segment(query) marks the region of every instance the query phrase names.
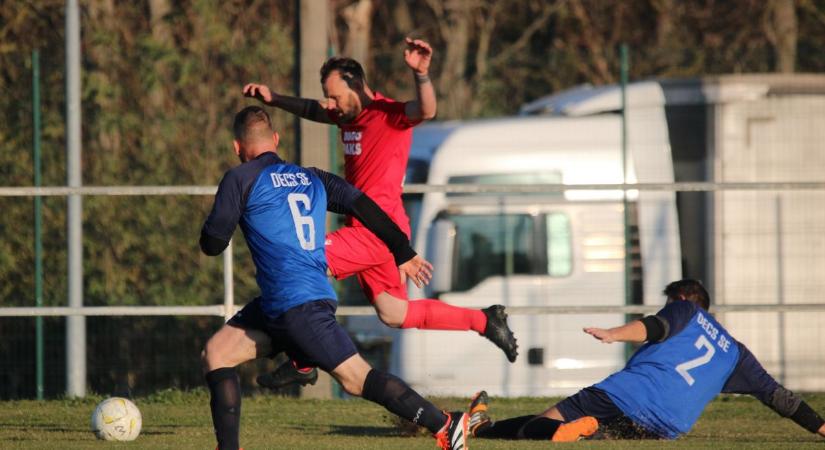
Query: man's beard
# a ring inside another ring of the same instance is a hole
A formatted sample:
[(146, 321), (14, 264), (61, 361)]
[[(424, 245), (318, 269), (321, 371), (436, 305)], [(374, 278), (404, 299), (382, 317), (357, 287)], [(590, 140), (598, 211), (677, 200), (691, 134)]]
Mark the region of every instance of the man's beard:
[(353, 121), (356, 117), (358, 115), (351, 111), (347, 113), (341, 112), (339, 114), (339, 121), (343, 123), (349, 123)]

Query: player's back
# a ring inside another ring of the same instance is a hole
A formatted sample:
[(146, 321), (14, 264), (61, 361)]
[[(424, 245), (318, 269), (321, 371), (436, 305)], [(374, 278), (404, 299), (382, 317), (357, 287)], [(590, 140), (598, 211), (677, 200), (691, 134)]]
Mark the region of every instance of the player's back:
[(323, 183), (311, 170), (285, 162), (272, 153), (266, 153), (229, 171), (224, 178), (240, 185), (241, 212), (240, 224), (257, 269), (256, 278), (262, 292), (264, 312), (275, 317), (290, 308), (309, 301), (324, 299), (336, 299), (335, 294), (326, 277), (326, 262), (324, 250), (325, 221), (327, 205), (327, 196)]
[(635, 422), (664, 437), (673, 438), (690, 430), (707, 404), (720, 392), (736, 366), (739, 358), (739, 346), (726, 330), (706, 311), (686, 301), (677, 301), (666, 306), (658, 315), (666, 315), (671, 328), (670, 334), (663, 342), (646, 344), (637, 351), (623, 369), (595, 386), (605, 391), (619, 408)]

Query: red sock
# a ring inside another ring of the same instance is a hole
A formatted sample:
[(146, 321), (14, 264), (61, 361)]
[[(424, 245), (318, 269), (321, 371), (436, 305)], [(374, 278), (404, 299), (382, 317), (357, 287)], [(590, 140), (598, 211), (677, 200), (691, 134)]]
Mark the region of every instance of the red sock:
[(432, 330), (472, 330), (483, 334), (488, 320), (481, 310), (464, 308), (453, 306), (438, 300), (427, 299), (409, 300), (407, 313), (401, 328), (412, 328)]

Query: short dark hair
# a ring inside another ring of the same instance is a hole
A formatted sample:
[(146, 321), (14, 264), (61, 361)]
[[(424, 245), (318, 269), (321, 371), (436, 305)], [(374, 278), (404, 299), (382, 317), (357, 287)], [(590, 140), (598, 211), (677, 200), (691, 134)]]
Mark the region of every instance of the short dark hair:
[(690, 301), (706, 310), (709, 310), (710, 304), (710, 297), (706, 289), (700, 281), (692, 279), (682, 279), (684, 280), (674, 281), (666, 286), (664, 293), (668, 298), (676, 300), (682, 299)]
[(358, 81), (362, 86), (366, 84), (366, 77), (362, 66), (355, 59), (344, 57), (332, 57), (326, 61), (320, 69), (321, 83), (323, 84), (333, 71), (337, 71), (350, 88), (353, 88), (353, 82)]
[(233, 128), (235, 138), (240, 142), (244, 142), (262, 137), (267, 137), (272, 135), (273, 131), (271, 119), (268, 113), (262, 108), (258, 106), (248, 106), (237, 113), (234, 119)]

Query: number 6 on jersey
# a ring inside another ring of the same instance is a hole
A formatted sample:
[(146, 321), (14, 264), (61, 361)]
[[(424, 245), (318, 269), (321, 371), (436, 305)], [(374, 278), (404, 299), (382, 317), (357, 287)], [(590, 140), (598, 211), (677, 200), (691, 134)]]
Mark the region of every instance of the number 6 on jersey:
[[(301, 214), (298, 204), (301, 203), (303, 211), (311, 211), (311, 205), (309, 197), (303, 193), (290, 193), (287, 197), (294, 224), (297, 237), (300, 243), (301, 248), (305, 250), (315, 250), (315, 231), (314, 222), (311, 216), (305, 216)], [(307, 233), (304, 232), (304, 226), (307, 226)]]

